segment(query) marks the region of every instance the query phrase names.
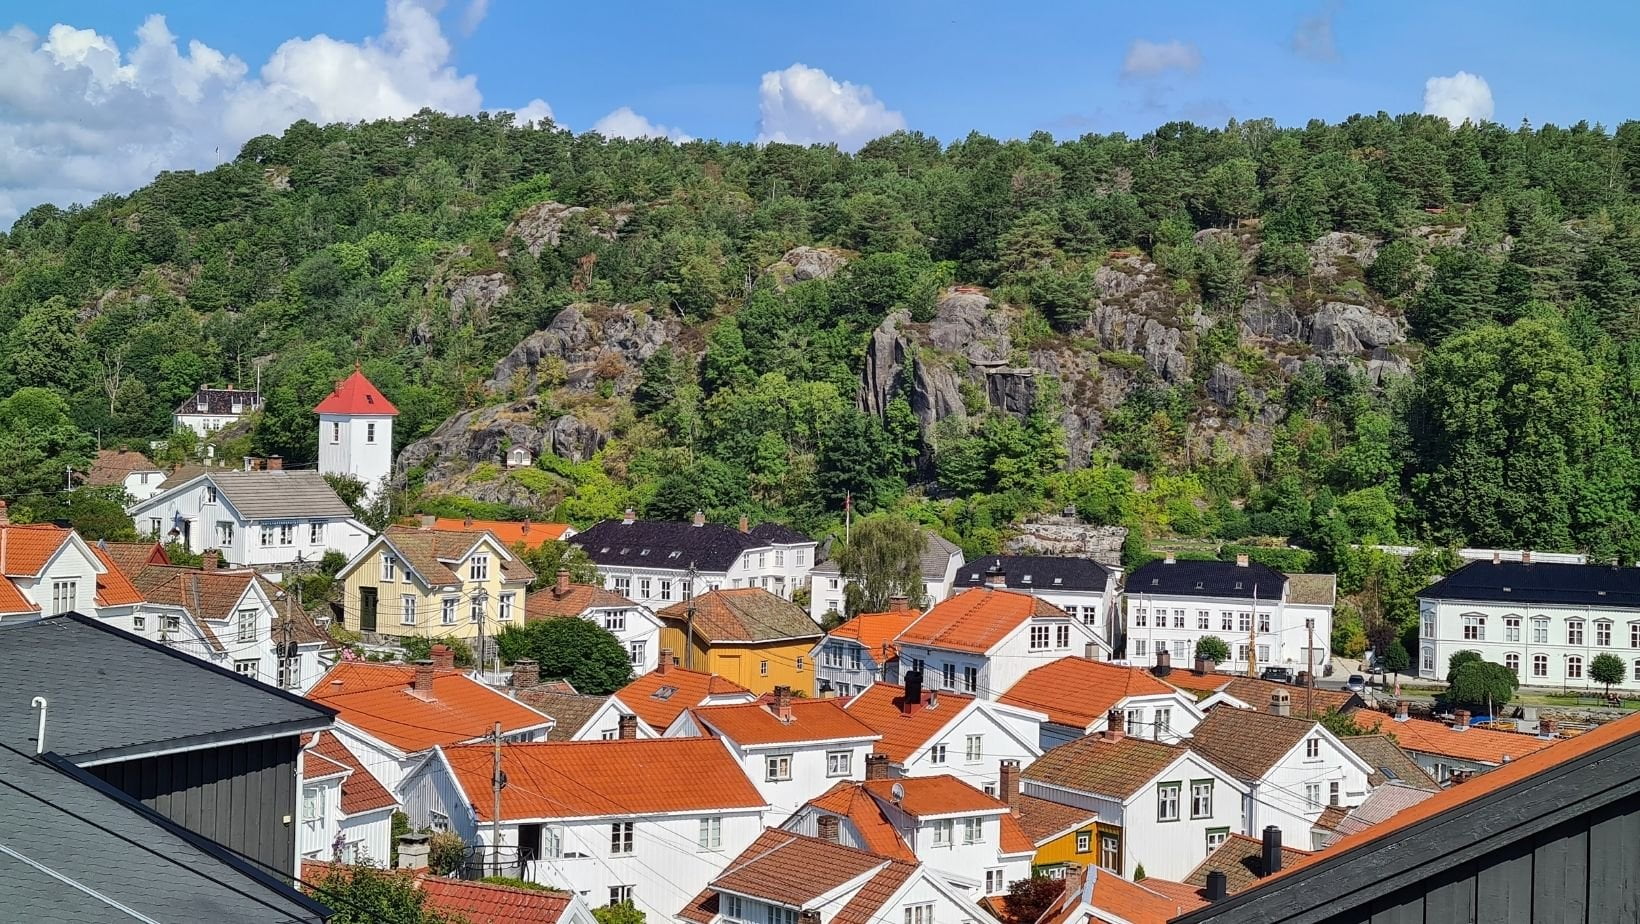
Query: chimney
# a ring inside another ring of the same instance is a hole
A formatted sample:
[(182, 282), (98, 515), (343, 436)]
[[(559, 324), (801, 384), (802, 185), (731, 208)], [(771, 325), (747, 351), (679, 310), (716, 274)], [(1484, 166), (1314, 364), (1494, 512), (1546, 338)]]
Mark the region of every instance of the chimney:
[(219, 550), (211, 549), (202, 553), (201, 558), (201, 570), (208, 572), (216, 571), (219, 563), (220, 555)]
[(705, 516), (703, 510), (697, 509), (693, 516), (692, 524), (696, 527), (702, 527), (705, 523)]
[(1280, 872), (1282, 868), (1282, 831), (1277, 825), (1270, 825), (1263, 828), (1262, 851), (1262, 871), (1261, 878)]
[(744, 514), (742, 514), (739, 519), (738, 529), (742, 533), (749, 533), (749, 518)]
[(1453, 730), (1461, 732), (1468, 730), (1471, 713), (1467, 710), (1460, 709), (1455, 711), (1454, 716)]
[(282, 456), (276, 455), (269, 455), (264, 461), (264, 468), (268, 471), (283, 471), (283, 461)]
[(1006, 588), (1006, 573), (1002, 570), (1000, 559), (998, 559), (996, 563), (985, 573), (985, 583), (987, 587), (994, 588)]
[(1199, 655), (1195, 658), (1194, 673), (1200, 675), (1204, 675), (1212, 673), (1216, 671), (1216, 662), (1208, 658)]
[(539, 663), (532, 659), (520, 659), (513, 664), (512, 679), (512, 684), (515, 689), (521, 689), (537, 685), (539, 681)]
[(560, 568), (556, 574), (556, 579), (554, 587), (554, 595), (561, 598), (569, 593), (570, 585), (570, 572), (566, 569)]
[(444, 671), (451, 671), (455, 669), (454, 650), (445, 644), (439, 643), (433, 645), (430, 652), (433, 666), (435, 670)]
[(1002, 800), (1007, 803), (1012, 813), (1017, 815), (1019, 811), (1020, 793), (1020, 762), (1016, 759), (1008, 759), (1001, 761), (999, 773), (999, 795)]
[(247, 455), (242, 457), (242, 471), (249, 472), (256, 470), (257, 466), (256, 464), (257, 460), (254, 456)]
[(1120, 709), (1111, 709), (1107, 714), (1107, 727), (1104, 733), (1106, 739), (1112, 741), (1119, 741), (1125, 736), (1125, 720), (1124, 715)]
[(1273, 715), (1285, 717), (1290, 715), (1291, 710), (1290, 703), (1290, 693), (1279, 690), (1271, 694), (1269, 713)]
[(415, 662), (415, 671), (413, 685), (413, 689), (416, 693), (421, 694), (425, 697), (431, 697), (433, 691), (434, 661), (424, 659)]
[(8, 505), (4, 500), (0, 500), (0, 525), (9, 525), (9, 516)]
[(1538, 731), (1538, 736), (1541, 738), (1551, 739), (1557, 737), (1557, 724), (1554, 720), (1545, 718), (1539, 720)]
[(1215, 870), (1208, 873), (1206, 884), (1206, 900), (1211, 903), (1224, 900), (1228, 896), (1227, 877), (1223, 871)]
[(817, 819), (818, 838), (831, 843), (840, 843), (840, 820), (838, 816), (831, 814), (822, 814)]
[(798, 924), (820, 924), (821, 920), (821, 916), (819, 911), (815, 909), (801, 910), (797, 916), (797, 920)]
[(1236, 563), (1238, 567), (1247, 567), (1249, 564), (1249, 556), (1245, 553), (1238, 553), (1236, 556)]
[(1171, 673), (1171, 658), (1170, 651), (1165, 647), (1157, 647), (1155, 665), (1153, 669), (1153, 674), (1158, 677), (1165, 677)]
[(660, 650), (657, 668), (657, 673), (663, 674), (667, 673), (673, 662), (673, 653), (671, 649), (664, 648)]
[(471, 529), (474, 525), (474, 518), (470, 515), (465, 516), (463, 522), (463, 527), (466, 529)]
[(1168, 565), (1172, 565), (1177, 563), (1176, 553), (1170, 551), (1166, 553), (1164, 560), (1164, 564)]
[(865, 781), (892, 779), (890, 758), (887, 754), (879, 753), (871, 753), (866, 756), (865, 763)]
[(432, 529), (436, 524), (436, 516), (429, 514), (421, 514), (419, 517), (420, 528), (425, 529)]
[(910, 609), (908, 597), (902, 593), (895, 593), (889, 597), (888, 604), (888, 612), (905, 612)]
[(1492, 556), (1492, 563), (1495, 565), (1501, 564), (1502, 560), (1502, 552), (1494, 549)]
[(638, 718), (635, 714), (623, 713), (618, 717), (618, 740), (633, 740), (637, 738), (637, 722)]
[(922, 672), (918, 670), (906, 670), (904, 674), (904, 690), (902, 698), (901, 710), (904, 715), (912, 715), (922, 703)]
[(791, 687), (786, 685), (776, 685), (773, 690), (773, 701), (771, 709), (776, 718), (784, 724), (789, 724), (793, 721), (792, 706), (792, 694)]
[(1531, 556), (1531, 551), (1528, 549), (1523, 549), (1521, 555), (1521, 560), (1523, 564), (1531, 564), (1532, 561)]
[(426, 869), (429, 865), (430, 848), (429, 843), (429, 835), (421, 834), (408, 834), (399, 836), (398, 848), (397, 868), (413, 870)]
[(636, 513), (633, 507), (628, 507), (623, 511), (622, 520), (622, 525), (632, 525), (635, 521)]

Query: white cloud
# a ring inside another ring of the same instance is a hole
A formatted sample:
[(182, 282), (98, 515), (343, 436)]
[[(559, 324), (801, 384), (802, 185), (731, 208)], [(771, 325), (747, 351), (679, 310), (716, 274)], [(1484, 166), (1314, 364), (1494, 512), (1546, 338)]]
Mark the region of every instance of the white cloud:
[(1490, 120), (1494, 112), (1494, 103), (1491, 89), (1484, 78), (1461, 70), (1450, 77), (1430, 77), (1425, 83), (1423, 113), (1443, 117), (1456, 126), (1467, 120), (1479, 123)]
[(1334, 28), (1334, 19), (1338, 9), (1337, 2), (1327, 4), (1316, 14), (1301, 20), (1292, 37), (1291, 46), (1294, 52), (1303, 57), (1325, 61), (1336, 60), (1338, 56)]
[(534, 98), (524, 106), (515, 111), (516, 119), (516, 124), (522, 124), (526, 122), (538, 122), (544, 120), (555, 120), (553, 111), (550, 105), (540, 98)]
[(1177, 40), (1165, 42), (1153, 42), (1137, 38), (1130, 46), (1126, 55), (1121, 72), (1122, 77), (1154, 77), (1170, 71), (1193, 73), (1200, 69), (1202, 55), (1194, 45)]
[(460, 21), (460, 27), (464, 36), (471, 36), (486, 17), (488, 12), (489, 0), (468, 0)]
[(629, 139), (652, 138), (664, 138), (679, 143), (690, 141), (692, 137), (676, 128), (653, 123), (630, 108), (623, 106), (613, 111), (600, 119), (592, 126), (592, 130), (607, 138), (624, 138)]
[(776, 142), (799, 144), (835, 142), (844, 150), (856, 150), (867, 141), (906, 128), (902, 113), (887, 108), (868, 87), (834, 79), (823, 70), (796, 63), (781, 71), (771, 71), (762, 76), (759, 94), (760, 102), (759, 143)]
[[(89, 202), (107, 192), (134, 189), (162, 170), (207, 168), (235, 156), (243, 142), (256, 134), (281, 131), (299, 117), (321, 122), (403, 117), (426, 107), (457, 113), (477, 111), (483, 102), (474, 76), (459, 74), (451, 61), (451, 48), (431, 8), (408, 0), (388, 0), (383, 32), (356, 43), (321, 35), (291, 39), (280, 45), (254, 75), (246, 62), (194, 40), (182, 46), (159, 14), (150, 16), (137, 31), (135, 43), (125, 50), (111, 37), (62, 23), (53, 26), (44, 38), (19, 25), (0, 33), (0, 228), (40, 202)], [(550, 107), (538, 99), (524, 108), (533, 117), (550, 114)]]

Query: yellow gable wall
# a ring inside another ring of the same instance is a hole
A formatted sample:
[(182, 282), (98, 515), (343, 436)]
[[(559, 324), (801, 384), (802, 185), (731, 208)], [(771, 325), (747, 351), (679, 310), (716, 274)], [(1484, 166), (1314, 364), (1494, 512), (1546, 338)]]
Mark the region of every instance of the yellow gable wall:
[[(500, 565), (501, 551), (486, 543), (478, 550), (491, 556), (487, 580), (476, 582), (467, 580), (468, 571), (465, 560), (455, 570), (463, 583), (454, 586), (442, 585), (429, 589), (406, 573), (403, 563), (398, 563), (394, 581), (383, 581), (382, 553), (388, 550), (384, 547), (374, 549), (343, 574), (345, 629), (360, 631), (366, 589), (375, 588), (377, 597), (376, 632), (390, 637), (423, 636), (475, 639), (479, 628), (471, 619), (470, 598), (481, 590), (488, 594), (486, 633), (493, 635), (508, 625), (523, 624), (527, 581), (503, 582)], [(459, 597), (454, 625), (442, 622), (443, 599), (451, 596)], [(403, 598), (406, 594), (416, 600), (415, 626), (402, 624)], [(501, 596), (504, 592), (513, 594), (512, 620), (502, 622), (499, 618)]]
[[(815, 695), (814, 667), (810, 655), (815, 639), (768, 643), (709, 643), (698, 637), (694, 638), (692, 668), (717, 674), (760, 694), (772, 692), (776, 685), (785, 685), (808, 696)], [(660, 637), (660, 648), (671, 650), (681, 666), (692, 666), (685, 650), (684, 628), (667, 623), (663, 626)]]

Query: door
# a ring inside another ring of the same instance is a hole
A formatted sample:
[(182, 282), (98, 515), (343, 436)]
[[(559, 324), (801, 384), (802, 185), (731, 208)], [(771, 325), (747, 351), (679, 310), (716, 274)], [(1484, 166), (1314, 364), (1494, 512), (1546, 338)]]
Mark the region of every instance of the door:
[(377, 628), (378, 592), (377, 587), (360, 587), (360, 620), (359, 627), (360, 631), (373, 632)]
[(530, 863), (541, 859), (541, 848), (542, 826), (536, 823), (519, 825), (517, 830), (518, 842), (518, 878), (529, 879)]

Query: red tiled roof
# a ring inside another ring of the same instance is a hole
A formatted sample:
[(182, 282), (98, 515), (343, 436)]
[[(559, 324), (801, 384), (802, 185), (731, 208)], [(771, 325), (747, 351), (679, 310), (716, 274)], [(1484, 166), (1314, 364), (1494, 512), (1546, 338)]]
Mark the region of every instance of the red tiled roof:
[(1362, 710), (1354, 714), (1357, 724), (1364, 729), (1393, 735), (1402, 749), (1500, 766), (1507, 759), (1514, 760), (1550, 746), (1556, 741), (1525, 734), (1475, 727), (1460, 732), (1443, 722), (1413, 718), (1401, 723), (1384, 713)]
[(341, 661), (324, 674), (307, 693), (309, 699), (338, 710), (338, 719), (403, 751), (412, 753), (442, 744), (446, 745), (478, 739), (491, 733), (495, 722), (501, 722), (504, 734), (541, 726), (551, 721), (546, 716), (455, 671), (436, 671), (430, 698), (424, 699), (412, 689), (416, 666)]
[(47, 563), (70, 537), (72, 530), (48, 524), (9, 524), (0, 527), (0, 574), (16, 577), (37, 577)]
[(1166, 683), (1197, 695), (1200, 700), (1220, 691), (1255, 709), (1268, 707), (1272, 692), (1283, 691), (1290, 693), (1293, 715), (1302, 715), (1305, 700), (1313, 702), (1313, 710), (1318, 716), (1330, 711), (1343, 712), (1360, 705), (1360, 700), (1355, 694), (1345, 691), (1316, 688), (1307, 691), (1303, 688), (1246, 676), (1217, 673), (1198, 674), (1191, 670), (1175, 669), (1166, 677)]
[(846, 704), (848, 712), (883, 736), (876, 749), (897, 762), (903, 762), (951, 723), (976, 697), (941, 691), (933, 708), (926, 703), (914, 708), (909, 716), (900, 709), (904, 696), (903, 688), (892, 684), (877, 683), (868, 688)]
[(156, 542), (120, 542), (100, 541), (95, 545), (107, 554), (125, 573), (128, 577), (134, 575), (146, 565), (151, 564), (165, 565), (170, 563), (163, 546)]
[(882, 919), (879, 913), (886, 902), (910, 879), (917, 867), (905, 862), (896, 861), (881, 870), (863, 885), (832, 920), (832, 924), (879, 924)]
[(659, 669), (637, 677), (615, 695), (654, 730), (663, 731), (686, 710), (706, 703), (709, 697), (741, 694), (749, 698), (753, 695), (751, 691), (723, 677), (668, 665), (664, 671)]
[(161, 469), (141, 452), (126, 450), (98, 450), (86, 475), (86, 483), (95, 486), (102, 486), (123, 484), (125, 478), (132, 473), (146, 471), (157, 472)]
[(753, 703), (696, 707), (690, 711), (698, 721), (740, 745), (749, 745), (879, 738), (878, 733), (852, 715), (835, 699), (797, 699), (791, 702), (792, 722), (783, 722), (775, 715), (772, 704), (764, 699)]
[[(502, 767), (509, 784), (502, 792), (502, 819), (577, 818), (611, 815), (636, 815), (697, 810), (757, 809), (767, 804), (735, 759), (719, 741), (709, 738), (659, 738), (512, 744), (502, 748)], [(491, 784), (493, 745), (456, 745), (442, 749), (459, 783), (474, 804), (480, 820), (491, 821)]]
[(526, 619), (535, 619), (579, 616), (592, 607), (637, 607), (636, 603), (626, 597), (595, 585), (581, 584), (570, 584), (565, 594), (559, 594), (553, 585), (526, 596), (525, 603)]
[(1127, 697), (1145, 695), (1166, 695), (1178, 692), (1145, 670), (1075, 656), (1062, 658), (1031, 670), (999, 698), (999, 702), (1046, 713), (1051, 722), (1085, 730), (1100, 720)]
[(1131, 924), (1167, 924), (1172, 918), (1207, 904), (1201, 894), (1187, 885), (1163, 880), (1150, 879), (1134, 882), (1092, 867), (1085, 867), (1066, 877), (1064, 891), (1038, 919), (1038, 924), (1083, 924), (1076, 919), (1085, 902), (1098, 911)]
[(874, 658), (881, 660), (886, 650), (892, 657), (894, 639), (922, 615), (918, 610), (909, 610), (860, 614), (827, 633), (829, 637), (854, 640), (871, 652)]
[(107, 570), (96, 578), (96, 605), (109, 607), (133, 605), (144, 602), (144, 597), (121, 568), (105, 549), (94, 546), (93, 551)]
[(904, 631), (898, 638), (899, 643), (984, 654), (1036, 615), (1066, 617), (1063, 610), (1032, 595), (988, 587), (970, 589), (957, 594), (936, 605)]
[(821, 811), (847, 818), (858, 833), (865, 849), (884, 856), (915, 862), (915, 857), (885, 814), (880, 803), (858, 782), (840, 781), (824, 793), (809, 801), (809, 805)]
[(1007, 854), (1033, 853), (1036, 847), (1035, 842), (1025, 832), (1017, 817), (1011, 814), (1006, 814), (1001, 817), (1001, 825), (1000, 848), (1002, 853)]
[[(395, 806), (399, 803), (379, 781), (333, 733), (320, 732), (308, 740), (306, 757), (304, 763), (304, 778), (309, 778), (308, 765), (316, 757), (325, 765), (349, 771), (349, 775), (342, 783), (341, 809), (344, 814), (352, 815)], [(321, 770), (318, 775), (328, 775), (332, 771)]]
[(919, 818), (947, 814), (1004, 811), (1007, 805), (950, 775), (943, 774), (929, 777), (914, 777), (894, 780), (882, 779), (867, 781), (860, 785), (880, 801), (892, 803), (894, 787), (899, 786), (904, 791), (899, 807), (909, 815)]
[(1075, 807), (1021, 793), (1017, 796), (1018, 806), (1017, 822), (1022, 831), (1034, 844), (1039, 846), (1072, 830), (1091, 825), (1099, 819), (1097, 811)]
[(427, 897), (424, 907), (453, 916), (471, 924), (555, 924), (569, 907), (571, 893), (554, 890), (540, 890), (430, 876), (425, 871), (417, 875), (417, 886)]
[[(432, 524), (433, 529), (444, 531), (479, 532), (488, 531), (510, 549), (519, 544), (528, 549), (535, 549), (550, 541), (562, 540), (571, 529), (570, 524), (545, 522), (485, 520), (447, 517), (435, 517)], [(413, 518), (404, 521), (402, 525), (419, 527), (422, 521)]]
[(356, 368), (353, 373), (337, 385), (334, 390), (313, 409), (313, 413), (324, 414), (397, 416), (397, 408)]
[(0, 575), (0, 613), (8, 613), (12, 614), (23, 613), (40, 612), (40, 607), (28, 599), (10, 579)]
[[(912, 863), (777, 829), (765, 831), (708, 886), (710, 890), (722, 889), (791, 907), (800, 907), (865, 874), (897, 867), (906, 877), (917, 868)], [(882, 895), (880, 885), (857, 907), (853, 908), (851, 920), (870, 918), (889, 895)], [(852, 899), (832, 920), (839, 921), (856, 901)]]

